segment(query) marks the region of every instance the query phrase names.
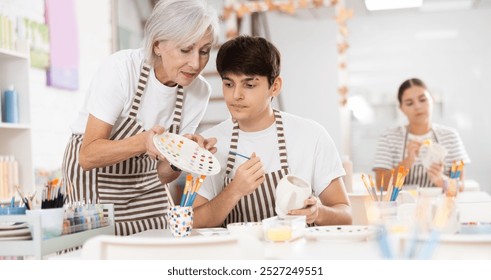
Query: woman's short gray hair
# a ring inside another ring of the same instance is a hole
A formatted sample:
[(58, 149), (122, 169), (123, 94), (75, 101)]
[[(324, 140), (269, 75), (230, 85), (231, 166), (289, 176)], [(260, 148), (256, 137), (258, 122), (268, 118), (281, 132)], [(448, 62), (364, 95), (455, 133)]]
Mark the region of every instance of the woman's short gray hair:
[(215, 9), (208, 4), (205, 0), (159, 0), (155, 6), (145, 25), (145, 36), (144, 41), (145, 57), (147, 61), (153, 65), (157, 57), (153, 50), (155, 41), (171, 41), (176, 42), (178, 46), (186, 47), (195, 43), (208, 33), (212, 35), (214, 45), (218, 40), (219, 24), (218, 17)]

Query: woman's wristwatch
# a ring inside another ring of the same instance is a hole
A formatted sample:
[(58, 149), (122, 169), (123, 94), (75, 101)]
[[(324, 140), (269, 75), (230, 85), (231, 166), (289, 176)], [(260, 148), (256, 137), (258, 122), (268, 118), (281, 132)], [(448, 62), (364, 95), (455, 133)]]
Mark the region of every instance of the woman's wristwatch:
[(171, 169), (174, 171), (178, 172), (182, 171), (182, 170), (172, 164), (170, 164)]

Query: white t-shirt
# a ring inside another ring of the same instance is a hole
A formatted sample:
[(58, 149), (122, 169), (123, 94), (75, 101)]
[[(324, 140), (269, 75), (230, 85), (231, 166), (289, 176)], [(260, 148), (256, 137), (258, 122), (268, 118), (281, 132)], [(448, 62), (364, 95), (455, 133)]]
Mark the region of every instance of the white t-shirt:
[[(291, 174), (300, 177), (310, 183), (317, 197), (329, 184), (332, 180), (345, 175), (338, 152), (332, 139), (325, 129), (316, 122), (283, 112), (281, 112), (284, 128), (288, 162)], [(237, 153), (249, 156), (254, 152), (262, 161), (266, 174), (281, 169), (276, 128), (276, 123), (264, 130), (256, 132), (246, 132), (239, 130), (239, 139)], [(215, 197), (223, 190), (225, 173), (233, 126), (232, 120), (229, 119), (201, 133), (205, 138), (216, 137), (218, 141), (216, 146), (217, 150), (216, 156), (222, 168), (219, 174), (207, 178), (200, 189), (199, 194), (209, 200)], [(238, 167), (247, 160), (236, 155), (235, 164), (230, 176), (233, 177)]]
[[(119, 51), (110, 56), (102, 65), (94, 77), (77, 120), (73, 123), (71, 129), (74, 134), (84, 134), (89, 113), (112, 126), (115, 130), (129, 115), (137, 87), (140, 72), (143, 62), (144, 55), (142, 49)], [(171, 127), (177, 91), (177, 87), (168, 87), (158, 81), (152, 68), (150, 72), (145, 91), (143, 95), (137, 119), (147, 131), (157, 124), (167, 129)], [(211, 88), (207, 81), (200, 75), (188, 86), (184, 88), (184, 102), (180, 130), (180, 134), (194, 133), (205, 112), (211, 92)]]

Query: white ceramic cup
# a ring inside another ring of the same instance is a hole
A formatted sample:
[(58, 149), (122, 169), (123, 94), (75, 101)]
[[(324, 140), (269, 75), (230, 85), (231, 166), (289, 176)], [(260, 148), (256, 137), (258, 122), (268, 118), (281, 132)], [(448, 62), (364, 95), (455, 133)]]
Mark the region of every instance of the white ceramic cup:
[(298, 177), (293, 175), (285, 175), (279, 182), (276, 188), (276, 204), (275, 211), (279, 217), (285, 217), (290, 210), (299, 209), (303, 208), (305, 200), (310, 197), (312, 193), (312, 189), (309, 183)]
[(41, 220), (41, 224), (43, 239), (47, 239), (61, 235), (63, 231), (63, 221), (65, 212), (63, 207), (59, 208), (41, 209), (26, 210), (26, 215), (31, 216), (40, 216)]

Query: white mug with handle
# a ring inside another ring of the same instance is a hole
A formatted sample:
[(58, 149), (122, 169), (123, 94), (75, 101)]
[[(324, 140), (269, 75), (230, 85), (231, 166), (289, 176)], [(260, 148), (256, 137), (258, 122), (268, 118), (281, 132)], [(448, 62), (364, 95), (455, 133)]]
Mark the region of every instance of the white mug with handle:
[(425, 143), (421, 146), (420, 151), (420, 155), (423, 166), (427, 169), (434, 163), (442, 162), (444, 159), (448, 152), (443, 146), (437, 143), (432, 143), (430, 142), (429, 144)]
[(310, 197), (312, 193), (312, 189), (309, 183), (299, 177), (292, 175), (285, 175), (279, 182), (276, 188), (276, 205), (275, 210), (277, 215), (281, 218), (286, 216), (290, 210), (299, 209), (303, 208), (305, 200)]

